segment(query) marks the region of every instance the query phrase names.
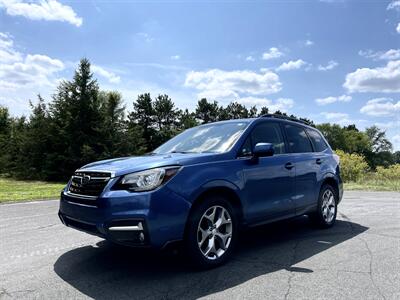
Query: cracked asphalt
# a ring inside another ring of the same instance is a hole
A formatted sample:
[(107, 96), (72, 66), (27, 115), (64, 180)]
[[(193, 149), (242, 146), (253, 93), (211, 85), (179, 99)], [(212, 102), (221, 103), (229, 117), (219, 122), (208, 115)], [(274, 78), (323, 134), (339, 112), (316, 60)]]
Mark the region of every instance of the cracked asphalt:
[(244, 232), (232, 261), (222, 267), (207, 271), (195, 271), (186, 266), (180, 254), (141, 251), (112, 245), (98, 238), (67, 228), (60, 223), (57, 216), (58, 201), (50, 201), (0, 205), (0, 299), (20, 298), (29, 299), (83, 299), (87, 298), (108, 299), (194, 299), (203, 298), (211, 299), (400, 299), (400, 193), (382, 192), (346, 192), (339, 208), (338, 220), (334, 228), (326, 230), (313, 229), (306, 217), (255, 228)]

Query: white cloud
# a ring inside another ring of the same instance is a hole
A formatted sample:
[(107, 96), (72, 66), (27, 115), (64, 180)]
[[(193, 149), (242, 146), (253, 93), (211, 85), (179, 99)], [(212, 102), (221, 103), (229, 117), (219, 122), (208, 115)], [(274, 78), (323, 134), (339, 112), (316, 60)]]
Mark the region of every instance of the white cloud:
[(30, 54), (24, 55), (16, 50), (11, 36), (1, 32), (0, 39), (0, 90), (14, 90), (31, 85), (51, 85), (54, 80), (53, 75), (58, 72), (64, 69), (64, 64), (60, 60), (51, 58), (45, 55), (33, 54), (35, 55)]
[(399, 0), (395, 0), (391, 2), (390, 2), (387, 7), (388, 10), (395, 10), (400, 11), (400, 2)]
[(352, 100), (352, 97), (348, 95), (343, 95), (336, 97), (332, 96), (324, 98), (319, 98), (315, 99), (315, 102), (319, 105), (324, 105), (331, 104), (337, 102), (348, 102)]
[(251, 61), (251, 62), (255, 61), (255, 58), (252, 56), (248, 56), (244, 59), (247, 61)]
[(275, 47), (271, 47), (269, 50), (269, 51), (263, 53), (262, 58), (262, 59), (267, 60), (278, 58), (284, 56), (284, 53), (279, 50), (279, 49)]
[(386, 66), (382, 67), (374, 68), (362, 68), (358, 69), (354, 72), (347, 74), (345, 82), (343, 85), (349, 92), (383, 92), (387, 93), (394, 92), (400, 92), (400, 60), (395, 61), (389, 61)]
[(23, 58), (22, 57), (20, 53), (14, 49), (13, 44), (12, 36), (8, 34), (0, 32), (0, 63), (7, 63), (19, 61)]
[(323, 115), (326, 119), (331, 120), (337, 120), (344, 119), (348, 119), (349, 115), (347, 113), (329, 112), (322, 112), (321, 115)]
[(372, 58), (374, 60), (393, 60), (400, 59), (400, 49), (391, 49), (385, 52), (383, 51), (379, 51), (375, 52), (371, 50), (368, 50), (364, 51), (360, 50), (358, 54), (361, 56), (368, 58)]
[(338, 124), (342, 126), (346, 126), (352, 124), (357, 124), (357, 127), (361, 128), (361, 129), (365, 127), (365, 125), (369, 123), (368, 122), (367, 120), (359, 119), (352, 119), (347, 113), (333, 112), (321, 112), (320, 114), (325, 117), (325, 118), (328, 122)]
[(7, 14), (13, 16), (22, 16), (32, 20), (39, 20), (58, 21), (67, 22), (76, 26), (81, 26), (83, 21), (74, 11), (70, 6), (64, 5), (59, 2), (55, 0), (40, 0), (38, 3), (26, 2), (19, 0), (0, 0), (0, 10), (1, 8), (5, 9)]
[(299, 59), (295, 61), (290, 61), (282, 63), (276, 70), (277, 71), (283, 71), (299, 69), (305, 65), (306, 65), (306, 62), (301, 59)]
[(110, 71), (108, 71), (101, 67), (96, 65), (91, 65), (91, 69), (94, 73), (95, 74), (101, 76), (105, 78), (111, 83), (119, 83), (120, 81), (120, 77), (114, 73)]
[(223, 102), (230, 102), (238, 99), (240, 95), (236, 92), (231, 90), (229, 90), (208, 89), (198, 93), (197, 96), (200, 99), (205, 98), (213, 100), (217, 100)]
[(16, 50), (11, 36), (0, 32), (0, 103), (7, 105), (14, 113), (20, 114), (29, 112), (29, 99), (34, 99), (38, 93), (48, 96), (58, 82), (58, 78), (59, 72), (65, 69), (64, 63), (57, 59), (51, 58), (45, 55), (35, 54), (24, 54)]
[(338, 66), (338, 63), (336, 61), (332, 60), (331, 61), (330, 60), (326, 66), (320, 65), (318, 66), (318, 70), (321, 71), (326, 71), (331, 70)]
[(180, 55), (174, 55), (170, 57), (172, 60), (179, 60), (180, 59)]
[[(225, 71), (218, 69), (212, 69), (207, 71), (191, 71), (186, 74), (185, 86), (195, 88), (200, 91), (199, 96), (207, 96), (218, 100), (229, 97), (238, 98), (241, 94), (252, 95), (272, 94), (281, 90), (281, 83), (277, 74), (270, 71), (259, 73), (245, 70), (241, 71)], [(230, 100), (235, 100), (231, 98)]]
[(397, 33), (399, 33), (400, 35), (400, 24), (399, 22), (396, 28)]
[(360, 110), (361, 113), (372, 116), (385, 116), (398, 115), (400, 112), (400, 101), (394, 102), (393, 103), (393, 99), (387, 98), (376, 98), (368, 101)]
[(396, 134), (398, 135), (394, 135), (391, 139), (391, 143), (392, 141), (394, 151), (399, 151), (400, 149), (400, 134)]
[(386, 120), (383, 122), (377, 122), (373, 125), (375, 125), (380, 128), (385, 130), (395, 128), (397, 129), (398, 128), (399, 133), (400, 131), (400, 119), (393, 121), (386, 121)]
[(314, 45), (314, 42), (310, 40), (306, 40), (305, 42), (305, 46), (310, 46)]
[(260, 107), (264, 106), (268, 107), (270, 112), (272, 113), (278, 110), (283, 112), (287, 112), (289, 110), (294, 106), (294, 102), (292, 99), (288, 98), (278, 98), (278, 99), (274, 101), (269, 99), (264, 98), (252, 97), (244, 97), (237, 100), (237, 102), (247, 106), (254, 106)]
[(144, 41), (148, 43), (154, 41), (154, 38), (149, 34), (145, 32), (141, 32), (137, 33), (137, 35), (138, 36), (143, 39), (144, 39)]

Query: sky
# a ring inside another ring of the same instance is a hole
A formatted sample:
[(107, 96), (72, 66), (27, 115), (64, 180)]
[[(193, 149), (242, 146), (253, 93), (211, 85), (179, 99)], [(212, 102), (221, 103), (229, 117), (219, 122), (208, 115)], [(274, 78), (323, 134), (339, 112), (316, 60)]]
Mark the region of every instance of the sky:
[(154, 96), (167, 93), (179, 108), (193, 110), (201, 97), (216, 100), (223, 106), (234, 100), (246, 105), (267, 106), (272, 110), (279, 110), (311, 119), (317, 123), (330, 122), (342, 125), (355, 124), (361, 129), (376, 125), (385, 130), (395, 149), (400, 151), (400, 0), (388, 1), (325, 0), (279, 1), (161, 1), (97, 0), (75, 1), (46, 0), (36, 1), (0, 0), (0, 104), (8, 107), (13, 115), (28, 115), (30, 111), (29, 100), (35, 102), (39, 93), (49, 101), (61, 79), (71, 79), (79, 60), (84, 57), (89, 59), (101, 89), (121, 91), (128, 110), (139, 93), (149, 92)]

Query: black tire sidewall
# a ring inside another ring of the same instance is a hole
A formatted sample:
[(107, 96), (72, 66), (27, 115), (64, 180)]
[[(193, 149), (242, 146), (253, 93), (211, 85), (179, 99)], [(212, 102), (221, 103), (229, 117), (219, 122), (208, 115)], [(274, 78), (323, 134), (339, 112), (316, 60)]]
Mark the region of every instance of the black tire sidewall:
[[(194, 207), (192, 212), (189, 216), (184, 239), (187, 256), (191, 263), (197, 267), (202, 268), (210, 268), (218, 266), (226, 262), (232, 254), (234, 250), (238, 236), (238, 215), (231, 203), (222, 196), (214, 195), (203, 198), (199, 204)], [(203, 214), (212, 206), (220, 206), (225, 208), (230, 213), (232, 224), (232, 235), (231, 242), (227, 250), (221, 257), (214, 260), (210, 260), (205, 257), (204, 256), (198, 246), (197, 235), (198, 225)]]

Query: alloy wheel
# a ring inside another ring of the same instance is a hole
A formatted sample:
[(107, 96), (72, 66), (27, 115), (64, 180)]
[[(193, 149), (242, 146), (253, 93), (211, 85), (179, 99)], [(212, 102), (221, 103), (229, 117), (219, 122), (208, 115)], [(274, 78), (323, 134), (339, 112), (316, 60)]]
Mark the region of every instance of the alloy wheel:
[(198, 246), (201, 252), (207, 259), (212, 260), (220, 258), (228, 249), (231, 243), (233, 227), (232, 226), (232, 220), (228, 210), (221, 206), (213, 206), (208, 208), (201, 218), (198, 226), (197, 237)]
[(332, 222), (334, 218), (336, 210), (335, 198), (333, 192), (329, 189), (327, 189), (324, 193), (322, 197), (322, 207), (321, 205), (322, 212), (322, 216), (325, 222), (328, 223)]

